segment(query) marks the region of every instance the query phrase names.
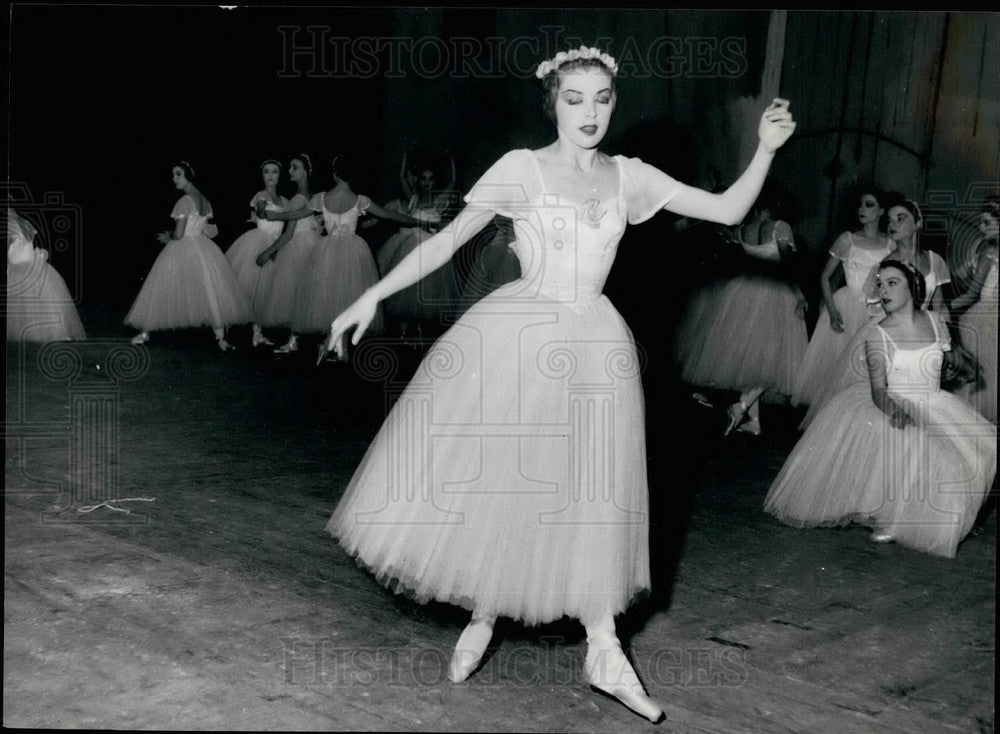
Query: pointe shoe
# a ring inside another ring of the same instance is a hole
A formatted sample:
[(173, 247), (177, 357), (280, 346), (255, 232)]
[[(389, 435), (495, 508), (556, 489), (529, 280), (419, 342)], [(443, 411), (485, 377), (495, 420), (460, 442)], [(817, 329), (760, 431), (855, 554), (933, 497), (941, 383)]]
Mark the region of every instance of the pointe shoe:
[(727, 413), (729, 420), (726, 428), (724, 432), (724, 436), (728, 436), (743, 420), (746, 414), (747, 408), (741, 401), (731, 404), (727, 409)]
[(741, 425), (736, 430), (739, 432), (745, 432), (757, 436), (761, 435), (761, 428), (759, 418), (756, 417), (752, 417)]
[(134, 336), (131, 340), (131, 345), (142, 345), (148, 342), (150, 338), (150, 334), (147, 332), (142, 332)]
[(870, 538), (873, 542), (880, 543), (888, 543), (893, 541), (894, 539), (892, 535), (888, 533), (876, 531), (871, 534)]
[(448, 670), (448, 679), (455, 683), (460, 683), (466, 680), (479, 664), (486, 649), (492, 637), (496, 617), (481, 617), (472, 620), (463, 631), (457, 642)]
[(298, 351), (298, 343), (296, 339), (291, 339), (280, 347), (274, 350), (273, 349), (274, 353), (283, 354), (290, 353)]
[(221, 351), (225, 352), (230, 351), (235, 351), (235, 347), (229, 343), (224, 339), (218, 339), (217, 343)]
[(272, 346), (275, 344), (261, 333), (258, 332), (253, 334), (252, 341), (252, 347), (263, 346)]
[(617, 699), (633, 711), (654, 723), (658, 723), (664, 716), (664, 712), (646, 693), (633, 668), (627, 659), (617, 639), (611, 636), (596, 638), (588, 638), (588, 647), (584, 665), (585, 674), (591, 686), (600, 691)]

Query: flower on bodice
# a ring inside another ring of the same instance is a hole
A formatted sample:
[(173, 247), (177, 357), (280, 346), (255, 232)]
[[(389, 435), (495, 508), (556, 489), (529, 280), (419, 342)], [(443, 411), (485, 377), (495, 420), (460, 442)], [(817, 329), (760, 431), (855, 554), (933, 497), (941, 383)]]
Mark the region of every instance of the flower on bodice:
[(600, 221), (607, 212), (607, 208), (601, 204), (600, 199), (594, 198), (581, 203), (578, 207), (577, 212), (577, 219), (591, 227), (597, 229), (600, 225)]

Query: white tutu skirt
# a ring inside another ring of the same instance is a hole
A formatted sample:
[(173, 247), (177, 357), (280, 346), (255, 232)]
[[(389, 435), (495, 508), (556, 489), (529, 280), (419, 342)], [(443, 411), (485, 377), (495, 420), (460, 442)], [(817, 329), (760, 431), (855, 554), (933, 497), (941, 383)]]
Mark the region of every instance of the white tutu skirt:
[(250, 305), (224, 255), (213, 241), (201, 234), (170, 241), (157, 257), (124, 322), (143, 331), (204, 326), (216, 328), (245, 323), (251, 320)]
[(270, 280), (268, 291), (259, 293), (258, 323), (262, 326), (271, 327), (283, 326), (290, 327), (295, 317), (295, 309), (298, 290), (306, 281), (309, 276), (309, 267), (319, 240), (318, 234), (313, 230), (303, 230), (293, 234), (289, 240), (279, 251), (273, 260), (273, 275), (267, 275)]
[(968, 533), (994, 479), (996, 468), (996, 429), (959, 398), (942, 390), (909, 398), (917, 411), (917, 426), (895, 429), (872, 401), (869, 386), (860, 383), (839, 394), (819, 412), (789, 456), (766, 496), (764, 510), (786, 523), (797, 527), (835, 526), (859, 521), (891, 535), (898, 543), (935, 555), (954, 557), (959, 542)]
[[(457, 308), (459, 304), (459, 293), (453, 264), (450, 260), (412, 285), (388, 297), (384, 302), (386, 318), (398, 322), (416, 321), (440, 323), (442, 315)], [(421, 243), (432, 235), (420, 230), (396, 234), (388, 239), (379, 254), (383, 275), (389, 272)]]
[(960, 334), (963, 343), (973, 354), (979, 362), (985, 384), (984, 388), (970, 395), (970, 400), (979, 412), (993, 423), (997, 422), (998, 313), (996, 304), (979, 301), (968, 309), (959, 319)]
[(270, 291), (275, 271), (274, 261), (270, 260), (263, 266), (257, 265), (256, 258), (276, 241), (280, 233), (270, 233), (264, 230), (256, 228), (243, 233), (226, 251), (225, 255), (244, 293), (250, 301), (252, 309), (254, 321), (259, 321), (259, 316)]
[(53, 267), (39, 257), (29, 261), (7, 265), (7, 289), (6, 304), (7, 341), (19, 341), (43, 342), (87, 339), (85, 331), (64, 279)]
[[(648, 510), (643, 404), (636, 349), (628, 327), (603, 295), (578, 311), (550, 300), (515, 301), (510, 295), (523, 291), (522, 280), (487, 295), (452, 326), (428, 353), (372, 443), (326, 528), (383, 583), (420, 601), (437, 600), (537, 624), (567, 616), (585, 620), (624, 611), (636, 593), (649, 587)], [(382, 355), (358, 353), (355, 363), (376, 365)]]
[[(304, 276), (296, 294), (291, 325), (293, 331), (300, 333), (328, 332), (333, 319), (349, 306), (369, 288), (378, 282), (378, 272), (369, 247), (359, 235), (351, 234), (335, 234), (320, 238), (304, 271)], [(375, 318), (365, 334), (378, 334), (384, 331), (381, 304)]]
[(814, 397), (824, 390), (835, 367), (840, 361), (855, 334), (868, 322), (869, 316), (864, 294), (845, 287), (837, 290), (833, 295), (834, 303), (843, 321), (843, 332), (837, 333), (831, 327), (828, 309), (821, 305), (819, 317), (796, 378), (791, 397), (793, 405), (807, 405), (813, 402)]
[(789, 395), (809, 342), (805, 322), (796, 315), (796, 297), (792, 288), (785, 283), (765, 276), (748, 274), (708, 285), (696, 293), (678, 330), (675, 353), (681, 377), (688, 384), (728, 389), (743, 390), (758, 386), (778, 394)]

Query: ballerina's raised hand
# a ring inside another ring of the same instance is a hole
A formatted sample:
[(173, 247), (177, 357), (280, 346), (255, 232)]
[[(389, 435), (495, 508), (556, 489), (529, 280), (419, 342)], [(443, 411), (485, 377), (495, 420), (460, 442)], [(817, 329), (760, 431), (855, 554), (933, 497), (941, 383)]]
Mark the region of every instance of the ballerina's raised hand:
[(785, 99), (776, 97), (763, 113), (759, 125), (758, 134), (761, 142), (769, 153), (773, 153), (785, 143), (795, 130), (796, 125), (789, 110), (789, 101)]

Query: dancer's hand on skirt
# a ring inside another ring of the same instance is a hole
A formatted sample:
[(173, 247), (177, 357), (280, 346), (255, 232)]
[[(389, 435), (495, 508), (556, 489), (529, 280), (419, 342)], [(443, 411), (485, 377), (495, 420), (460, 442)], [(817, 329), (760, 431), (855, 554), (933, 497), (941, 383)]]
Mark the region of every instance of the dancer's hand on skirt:
[(829, 308), (830, 327), (836, 333), (843, 333), (844, 331), (842, 316), (836, 308)]
[(797, 317), (804, 320), (808, 309), (808, 303), (803, 297), (797, 300), (795, 312), (796, 311)]
[(171, 233), (164, 231), (156, 235), (156, 238), (159, 243), (164, 245), (169, 243), (171, 239)]
[(356, 346), (376, 315), (380, 297), (371, 288), (362, 294), (355, 302), (344, 311), (332, 322), (328, 344), (328, 348), (335, 351), (340, 359), (345, 359), (346, 352), (343, 341), (345, 335), (352, 327), (356, 327), (350, 341), (351, 345)]
[(774, 98), (771, 104), (767, 107), (762, 115), (758, 133), (761, 142), (769, 153), (773, 153), (785, 143), (794, 131), (796, 125), (788, 109), (790, 101), (780, 98)]
[(890, 424), (893, 428), (903, 429), (908, 425), (913, 423), (912, 413), (913, 407), (908, 401), (900, 399), (890, 399), (887, 407)]

